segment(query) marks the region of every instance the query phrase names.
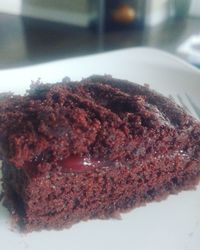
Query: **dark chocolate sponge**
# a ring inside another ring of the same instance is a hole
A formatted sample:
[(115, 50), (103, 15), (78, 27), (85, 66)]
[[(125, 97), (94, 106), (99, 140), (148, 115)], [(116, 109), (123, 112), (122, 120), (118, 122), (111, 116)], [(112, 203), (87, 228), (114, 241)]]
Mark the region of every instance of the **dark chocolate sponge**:
[(0, 100), (0, 154), (3, 161), (3, 184), (5, 195), (5, 204), (15, 216), (22, 228), (28, 231), (42, 229), (63, 228), (81, 220), (92, 218), (107, 218), (124, 211), (147, 202), (160, 199), (184, 189), (192, 188), (198, 183), (200, 176), (200, 122), (190, 116), (180, 107), (171, 100), (146, 87), (107, 76), (94, 76), (79, 82), (74, 82), (51, 84), (34, 83), (25, 96), (8, 95)]

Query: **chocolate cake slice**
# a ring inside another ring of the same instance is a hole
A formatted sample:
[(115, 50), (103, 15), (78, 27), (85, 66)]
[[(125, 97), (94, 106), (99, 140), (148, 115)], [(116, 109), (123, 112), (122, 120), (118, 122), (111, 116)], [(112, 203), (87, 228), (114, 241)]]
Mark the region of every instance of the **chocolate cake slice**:
[(94, 76), (79, 82), (48, 84), (37, 83), (33, 84), (25, 96), (9, 95), (0, 99), (0, 153), (3, 164), (2, 168), (3, 174), (4, 203), (23, 230), (29, 231), (44, 229), (60, 229), (82, 220), (94, 218), (109, 218), (137, 206), (156, 200), (160, 200), (170, 194), (195, 187), (200, 179), (200, 122), (191, 117), (180, 107), (171, 100), (146, 87), (107, 76)]

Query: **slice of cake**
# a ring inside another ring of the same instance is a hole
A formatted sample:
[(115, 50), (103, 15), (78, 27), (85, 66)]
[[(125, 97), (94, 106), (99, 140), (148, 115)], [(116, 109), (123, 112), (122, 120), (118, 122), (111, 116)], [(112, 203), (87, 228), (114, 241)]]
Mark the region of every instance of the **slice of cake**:
[(3, 161), (3, 173), (4, 203), (23, 230), (29, 231), (44, 229), (60, 229), (82, 220), (94, 218), (109, 218), (136, 206), (152, 201), (161, 199), (172, 193), (195, 187), (200, 178), (200, 122), (191, 117), (180, 107), (171, 100), (146, 87), (105, 76), (96, 76), (77, 82), (49, 84), (34, 83), (25, 96), (9, 95), (0, 99), (0, 154)]

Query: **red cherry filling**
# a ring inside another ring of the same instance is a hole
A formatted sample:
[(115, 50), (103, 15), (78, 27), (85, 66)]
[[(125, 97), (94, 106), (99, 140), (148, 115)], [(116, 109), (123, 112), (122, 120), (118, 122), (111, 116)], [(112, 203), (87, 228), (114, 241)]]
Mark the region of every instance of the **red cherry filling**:
[(82, 172), (94, 169), (95, 168), (100, 164), (100, 161), (95, 160), (88, 157), (72, 156), (69, 157), (64, 159), (60, 161), (59, 162), (58, 164), (62, 167), (64, 171), (69, 172)]

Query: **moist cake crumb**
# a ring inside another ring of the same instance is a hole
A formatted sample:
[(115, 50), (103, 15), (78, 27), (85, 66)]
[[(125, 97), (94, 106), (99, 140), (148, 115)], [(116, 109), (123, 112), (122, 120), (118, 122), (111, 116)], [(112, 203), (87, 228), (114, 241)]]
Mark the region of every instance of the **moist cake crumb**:
[(47, 229), (62, 229), (82, 220), (97, 218), (114, 218), (121, 213), (142, 205), (148, 202), (162, 199), (173, 193), (193, 188), (198, 184), (200, 177), (200, 122), (188, 114), (184, 110), (171, 100), (145, 86), (140, 85), (123, 80), (115, 79), (110, 76), (93, 76), (76, 83), (67, 78), (62, 82), (54, 84), (37, 82), (32, 84), (30, 89), (24, 96), (8, 94), (0, 99), (0, 155), (3, 162), (2, 170), (3, 176), (4, 203), (22, 229), (28, 231)]

